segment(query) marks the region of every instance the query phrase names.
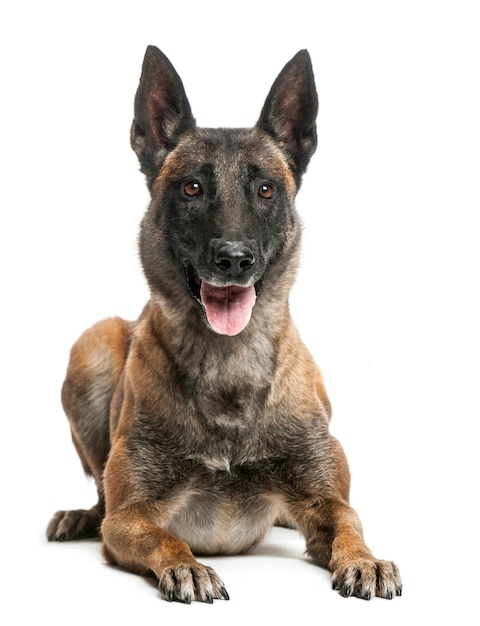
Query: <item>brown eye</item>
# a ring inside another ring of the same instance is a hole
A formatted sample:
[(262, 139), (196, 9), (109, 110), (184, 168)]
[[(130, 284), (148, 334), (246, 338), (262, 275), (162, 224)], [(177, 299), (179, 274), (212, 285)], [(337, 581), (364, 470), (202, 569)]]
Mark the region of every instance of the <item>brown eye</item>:
[(274, 188), (269, 184), (263, 183), (258, 189), (258, 194), (261, 198), (266, 199), (270, 199), (273, 197), (274, 193)]
[(188, 181), (184, 186), (183, 190), (186, 195), (190, 197), (193, 197), (201, 195), (204, 192), (200, 183), (196, 181)]

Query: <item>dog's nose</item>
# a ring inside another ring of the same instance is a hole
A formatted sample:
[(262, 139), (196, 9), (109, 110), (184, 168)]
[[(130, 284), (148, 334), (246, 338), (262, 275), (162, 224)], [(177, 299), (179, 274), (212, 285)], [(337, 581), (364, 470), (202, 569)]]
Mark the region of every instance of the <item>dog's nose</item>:
[(224, 241), (215, 252), (214, 261), (218, 268), (227, 275), (233, 278), (241, 275), (248, 270), (251, 269), (255, 262), (255, 255), (251, 248), (243, 242), (239, 241)]

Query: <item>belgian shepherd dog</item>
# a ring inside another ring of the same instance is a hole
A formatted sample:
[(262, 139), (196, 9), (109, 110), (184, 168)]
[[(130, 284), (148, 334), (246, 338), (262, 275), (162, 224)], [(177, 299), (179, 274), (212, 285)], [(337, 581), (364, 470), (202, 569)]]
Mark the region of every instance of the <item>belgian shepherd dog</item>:
[(101, 535), (106, 561), (142, 575), (155, 575), (162, 598), (184, 602), (229, 599), (225, 585), (214, 570), (201, 564), (194, 555), (241, 554), (259, 542), (273, 525), (282, 524), (296, 529), (304, 536), (307, 554), (315, 563), (331, 571), (333, 586), (344, 596), (391, 598), (402, 593), (401, 579), (395, 563), (375, 559), (363, 540), (361, 522), (349, 503), (349, 468), (341, 446), (329, 432), (331, 409), (320, 372), (298, 334), (290, 316), (288, 298), (298, 263), (301, 229), (294, 199), (316, 144), (317, 95), (308, 51), (299, 51), (277, 77), (267, 97), (256, 125), (249, 129), (209, 129), (197, 127), (181, 79), (165, 55), (153, 45), (147, 48), (135, 101), (131, 140), (152, 197), (140, 228), (139, 253), (151, 296), (138, 320), (130, 323), (117, 317), (101, 321), (85, 332), (73, 346), (61, 398), (84, 470), (95, 478), (99, 501), (89, 510), (57, 511), (47, 529), (48, 540), (66, 541)]

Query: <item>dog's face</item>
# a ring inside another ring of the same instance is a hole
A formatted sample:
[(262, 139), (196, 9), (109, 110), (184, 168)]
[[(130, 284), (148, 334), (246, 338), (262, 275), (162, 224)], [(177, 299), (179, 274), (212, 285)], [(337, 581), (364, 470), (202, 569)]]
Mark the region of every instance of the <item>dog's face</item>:
[(257, 130), (195, 130), (184, 136), (173, 152), (168, 155), (152, 189), (152, 204), (143, 224), (141, 247), (145, 270), (152, 288), (159, 288), (166, 283), (165, 264), (184, 277), (183, 287), (203, 311), (211, 328), (221, 334), (236, 335), (248, 325), (256, 297), (260, 296), (268, 268), (275, 264), (279, 256), (287, 254), (289, 246), (298, 235), (298, 221), (293, 206), (296, 187), (292, 174), (281, 152), (264, 132)]
[(294, 200), (303, 173), (316, 144), (315, 119), (318, 105), (309, 58), (306, 52), (299, 53), (279, 75), (265, 103), (259, 122), (253, 129), (203, 129), (197, 128), (179, 77), (165, 56), (154, 47), (147, 50), (135, 107), (135, 117), (132, 129), (132, 145), (138, 156), (151, 192), (152, 201), (142, 223), (140, 246), (143, 267), (153, 295), (159, 295), (180, 307), (185, 307), (187, 298), (205, 319), (212, 330), (223, 335), (237, 335), (248, 325), (257, 298), (265, 297), (264, 292), (273, 292), (280, 273), (293, 272), (300, 230)]

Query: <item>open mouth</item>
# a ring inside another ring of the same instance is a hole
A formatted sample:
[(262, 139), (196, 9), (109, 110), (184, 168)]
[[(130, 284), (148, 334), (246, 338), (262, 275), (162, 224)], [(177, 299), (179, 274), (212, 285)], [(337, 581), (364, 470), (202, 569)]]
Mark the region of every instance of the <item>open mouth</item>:
[(212, 284), (200, 278), (190, 262), (184, 262), (185, 276), (189, 291), (192, 297), (199, 302), (203, 309), (210, 327), (217, 333), (230, 336), (234, 336), (240, 333), (248, 325), (257, 296), (257, 285), (244, 286), (233, 284), (222, 286)]

